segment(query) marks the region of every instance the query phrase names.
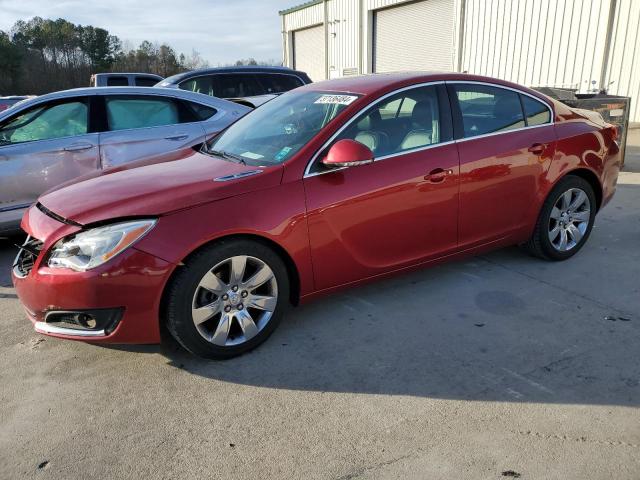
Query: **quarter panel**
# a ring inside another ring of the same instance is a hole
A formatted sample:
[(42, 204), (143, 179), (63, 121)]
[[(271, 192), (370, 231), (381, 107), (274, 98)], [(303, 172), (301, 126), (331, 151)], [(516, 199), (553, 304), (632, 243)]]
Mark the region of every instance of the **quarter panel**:
[(557, 123), (555, 127), (559, 139), (558, 141), (556, 157), (548, 173), (548, 181), (549, 189), (562, 177), (573, 170), (582, 168), (591, 171), (598, 179), (603, 191), (603, 205), (607, 203), (614, 193), (622, 159), (620, 149), (607, 130), (582, 119), (574, 119)]

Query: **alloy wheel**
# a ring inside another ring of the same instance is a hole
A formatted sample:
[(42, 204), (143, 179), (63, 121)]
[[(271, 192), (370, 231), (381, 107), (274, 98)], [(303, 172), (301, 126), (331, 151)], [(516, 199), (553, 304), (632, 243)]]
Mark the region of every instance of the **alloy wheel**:
[(213, 344), (220, 346), (235, 346), (246, 342), (257, 335), (269, 322), (276, 308), (278, 299), (277, 281), (272, 269), (260, 259), (250, 256), (240, 255), (223, 260), (206, 273), (199, 283), (194, 293), (192, 307), (192, 319), (200, 335)]
[(591, 207), (588, 195), (581, 188), (570, 188), (560, 195), (554, 204), (550, 214), (548, 229), (548, 237), (550, 242), (554, 249), (561, 252), (566, 252), (576, 247), (580, 242), (587, 231), (591, 217)]

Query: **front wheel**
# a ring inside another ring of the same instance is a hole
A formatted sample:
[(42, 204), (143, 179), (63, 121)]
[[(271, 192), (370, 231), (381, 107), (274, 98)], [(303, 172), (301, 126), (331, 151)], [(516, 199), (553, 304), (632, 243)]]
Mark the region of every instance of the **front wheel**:
[(201, 357), (216, 359), (230, 358), (250, 350), (266, 340), (278, 325), (288, 304), (289, 292), (289, 281), (286, 268), (282, 260), (273, 250), (258, 242), (243, 240), (222, 241), (206, 248), (189, 258), (182, 269), (173, 279), (167, 291), (166, 304), (166, 324), (173, 337), (187, 350)]
[(566, 260), (577, 253), (586, 242), (591, 232), (595, 218), (597, 205), (593, 189), (587, 181), (580, 177), (569, 175), (559, 181), (557, 185), (552, 189), (544, 203), (531, 238), (523, 246), (529, 253), (544, 259), (556, 261)]

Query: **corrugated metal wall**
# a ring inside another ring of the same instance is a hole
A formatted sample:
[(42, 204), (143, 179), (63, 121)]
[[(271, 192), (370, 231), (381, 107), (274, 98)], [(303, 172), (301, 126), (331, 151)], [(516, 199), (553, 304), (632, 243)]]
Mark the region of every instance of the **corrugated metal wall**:
[(328, 35), (328, 53), (329, 79), (343, 76), (354, 70), (358, 73), (360, 64), (359, 53), (360, 30), (359, 5), (359, 0), (327, 0)]
[(387, 72), (407, 70), (439, 70), (452, 71), (455, 65), (454, 50), (455, 39), (454, 34), (455, 17), (454, 0), (423, 0), (388, 8), (377, 10), (373, 19), (374, 27), (373, 50), (373, 71), (378, 72)]
[[(582, 93), (600, 88), (602, 80), (611, 93), (632, 97), (631, 121), (640, 121), (640, 30), (640, 0), (465, 0), (465, 21), (460, 22), (459, 17), (462, 0), (455, 0), (456, 27), (453, 57), (459, 60), (456, 69), (505, 79), (530, 86), (560, 86), (576, 88)], [(404, 3), (412, 0), (327, 0), (327, 69), (330, 77), (372, 72), (372, 26), (374, 10)], [(293, 30), (323, 23), (325, 3), (319, 3), (283, 15), (285, 65), (291, 65), (290, 39)], [(615, 6), (608, 59), (604, 66), (610, 8), (613, 1)]]
[(285, 66), (293, 67), (294, 63), (292, 43), (293, 45), (293, 31), (303, 29), (316, 25), (320, 25), (324, 24), (324, 7), (322, 3), (318, 3), (295, 11), (282, 16), (283, 35), (285, 35), (285, 40), (283, 46), (283, 62)]
[(632, 121), (640, 122), (640, 9), (640, 0), (618, 0), (611, 44), (611, 51), (608, 64), (607, 73), (604, 79), (610, 93), (632, 97), (630, 117)]
[(500, 78), (531, 86), (545, 85), (571, 87), (586, 91), (598, 86), (601, 76), (610, 0), (577, 1), (573, 0), (467, 0), (464, 28), (461, 70)]

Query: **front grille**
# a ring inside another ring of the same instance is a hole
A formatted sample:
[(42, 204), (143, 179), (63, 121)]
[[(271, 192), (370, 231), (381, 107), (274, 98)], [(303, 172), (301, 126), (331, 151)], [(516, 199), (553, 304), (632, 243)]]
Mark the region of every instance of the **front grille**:
[(22, 277), (27, 276), (32, 269), (43, 247), (43, 242), (29, 236), (21, 247), (13, 265), (14, 271), (17, 276)]

